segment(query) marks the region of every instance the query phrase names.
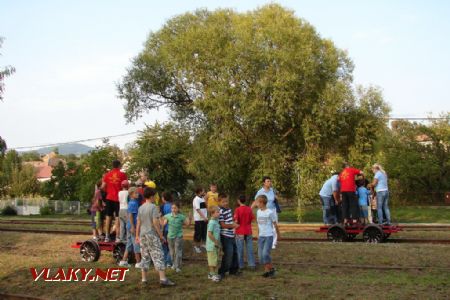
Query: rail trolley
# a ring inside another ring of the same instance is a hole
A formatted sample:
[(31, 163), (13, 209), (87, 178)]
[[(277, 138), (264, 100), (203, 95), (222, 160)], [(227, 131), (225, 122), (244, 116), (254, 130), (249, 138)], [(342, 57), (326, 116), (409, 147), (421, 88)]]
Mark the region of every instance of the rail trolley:
[[(90, 239), (85, 241), (77, 241), (75, 244), (71, 245), (71, 248), (76, 248), (80, 249), (80, 257), (82, 261), (89, 262), (95, 262), (99, 260), (102, 251), (108, 251), (112, 253), (114, 260), (118, 263), (122, 260), (126, 247), (126, 243), (120, 242), (116, 243), (115, 241), (106, 242), (102, 241), (97, 241), (93, 239)], [(129, 253), (128, 260), (129, 263), (135, 263), (134, 253)]]
[(347, 225), (337, 224), (332, 225), (322, 226), (316, 232), (327, 234), (327, 239), (333, 242), (344, 242), (353, 241), (358, 235), (362, 233), (362, 237), (364, 242), (371, 243), (380, 243), (384, 242), (388, 239), (391, 234), (396, 233), (403, 230), (400, 226), (396, 225), (389, 225), (369, 224), (365, 225), (356, 223), (358, 224)]

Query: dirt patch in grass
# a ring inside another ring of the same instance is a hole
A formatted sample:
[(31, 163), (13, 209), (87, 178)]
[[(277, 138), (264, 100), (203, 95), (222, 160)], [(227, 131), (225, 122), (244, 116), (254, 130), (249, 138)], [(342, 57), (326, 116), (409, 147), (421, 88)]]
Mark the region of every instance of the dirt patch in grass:
[[(189, 242), (185, 242), (185, 256), (195, 259), (185, 261), (182, 273), (178, 274), (169, 271), (169, 277), (177, 283), (176, 287), (168, 289), (160, 288), (157, 283), (157, 275), (153, 272), (149, 284), (143, 288), (140, 283), (140, 272), (132, 267), (127, 274), (125, 282), (33, 282), (29, 268), (34, 267), (38, 268), (47, 267), (55, 268), (62, 267), (108, 268), (114, 266), (111, 253), (103, 252), (99, 261), (95, 263), (84, 263), (79, 260), (78, 249), (69, 248), (71, 244), (77, 240), (85, 240), (87, 236), (65, 236), (41, 234), (26, 234), (2, 233), (2, 243), (0, 247), (0, 290), (9, 293), (24, 294), (53, 299), (105, 299), (137, 299), (160, 298), (183, 299), (243, 299), (257, 298), (266, 299), (309, 299), (325, 298), (376, 299), (446, 298), (450, 292), (448, 281), (450, 277), (450, 247), (439, 245), (402, 245), (393, 244), (369, 245), (361, 243), (336, 244), (330, 243), (282, 243), (273, 253), (274, 263), (279, 271), (275, 279), (265, 279), (260, 276), (261, 272), (244, 271), (244, 275), (240, 277), (230, 277), (217, 284), (208, 281), (205, 254), (195, 256)], [(361, 266), (396, 266), (400, 269), (365, 269)]]

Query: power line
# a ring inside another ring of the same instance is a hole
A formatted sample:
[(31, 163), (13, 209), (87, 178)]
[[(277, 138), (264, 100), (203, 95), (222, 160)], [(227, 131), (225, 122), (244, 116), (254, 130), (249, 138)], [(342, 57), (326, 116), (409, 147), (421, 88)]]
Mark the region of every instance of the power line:
[[(9, 148), (11, 150), (29, 149), (34, 148), (39, 148), (57, 146), (75, 143), (80, 143), (94, 141), (98, 140), (107, 139), (137, 134), (140, 131), (136, 131), (127, 133), (120, 134), (93, 138), (78, 140), (64, 142), (45, 144), (30, 146), (24, 146)], [(450, 120), (450, 117), (388, 117), (384, 119), (391, 121), (404, 120), (410, 121), (429, 120)]]
[(26, 149), (33, 148), (39, 148), (57, 146), (75, 143), (79, 143), (93, 141), (113, 138), (125, 136), (136, 134), (138, 133), (138, 131), (134, 131), (134, 132), (125, 133), (121, 134), (107, 136), (101, 137), (93, 138), (78, 140), (63, 142), (47, 144), (38, 145), (30, 146), (23, 146), (11, 148), (8, 149), (12, 150)]

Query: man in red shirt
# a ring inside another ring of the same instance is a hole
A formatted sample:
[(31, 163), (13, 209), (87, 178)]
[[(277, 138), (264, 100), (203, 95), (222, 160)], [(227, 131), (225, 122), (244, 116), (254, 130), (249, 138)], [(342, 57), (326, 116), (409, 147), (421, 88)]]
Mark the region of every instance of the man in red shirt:
[(112, 164), (113, 169), (104, 175), (102, 181), (102, 188), (106, 193), (106, 236), (105, 241), (109, 243), (110, 237), (110, 233), (111, 217), (115, 216), (115, 221), (116, 237), (119, 238), (119, 213), (120, 207), (119, 203), (118, 194), (121, 189), (121, 184), (123, 180), (128, 180), (127, 175), (120, 170), (121, 164), (119, 160), (114, 160)]
[(255, 219), (252, 209), (246, 205), (246, 197), (242, 194), (238, 199), (238, 203), (239, 207), (235, 209), (234, 218), (235, 222), (240, 226), (235, 229), (236, 238), (236, 242), (238, 257), (239, 268), (242, 269), (244, 268), (244, 242), (247, 249), (247, 261), (249, 269), (253, 269), (256, 267), (255, 262), (253, 251), (253, 246), (252, 229), (251, 224)]
[(363, 173), (358, 169), (351, 167), (348, 163), (344, 163), (342, 171), (339, 176), (340, 187), (342, 198), (342, 208), (343, 212), (344, 222), (346, 224), (350, 222), (350, 220), (358, 220), (359, 216), (359, 208), (358, 199), (356, 195), (356, 189), (355, 176)]

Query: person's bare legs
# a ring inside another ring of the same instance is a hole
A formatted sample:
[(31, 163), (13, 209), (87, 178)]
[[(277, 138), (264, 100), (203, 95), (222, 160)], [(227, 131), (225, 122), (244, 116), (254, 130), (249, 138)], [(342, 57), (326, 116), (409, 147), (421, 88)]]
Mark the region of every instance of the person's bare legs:
[(106, 216), (105, 221), (106, 225), (105, 223), (106, 227), (106, 238), (110, 239), (109, 238), (110, 234), (111, 216)]
[[(141, 276), (142, 282), (146, 282), (147, 280), (147, 278), (148, 270), (144, 269), (142, 269)], [(166, 271), (158, 271), (159, 275), (160, 281), (166, 281), (167, 279), (165, 272)]]
[(119, 239), (120, 237), (120, 220), (118, 216), (116, 216), (115, 219), (115, 225), (116, 239)]

